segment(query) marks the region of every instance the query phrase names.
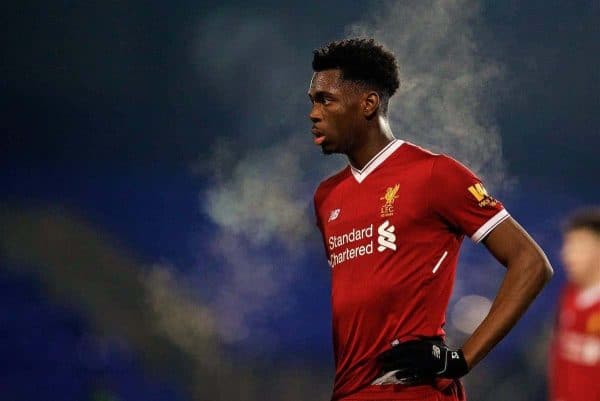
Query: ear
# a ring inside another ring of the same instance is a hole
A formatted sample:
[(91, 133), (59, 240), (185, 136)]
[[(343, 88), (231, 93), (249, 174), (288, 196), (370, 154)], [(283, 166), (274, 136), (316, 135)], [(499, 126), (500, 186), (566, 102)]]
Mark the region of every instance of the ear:
[(372, 91), (367, 93), (363, 100), (362, 105), (361, 103), (363, 115), (369, 120), (374, 114), (376, 114), (380, 106), (380, 102), (381, 100), (377, 92)]

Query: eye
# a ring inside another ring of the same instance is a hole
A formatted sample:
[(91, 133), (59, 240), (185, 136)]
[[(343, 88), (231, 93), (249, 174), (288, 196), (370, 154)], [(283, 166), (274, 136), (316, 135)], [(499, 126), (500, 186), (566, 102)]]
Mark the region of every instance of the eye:
[(334, 100), (333, 98), (321, 93), (317, 93), (314, 97), (310, 97), (311, 101), (311, 103), (318, 103), (326, 106), (333, 102)]
[(323, 96), (321, 100), (321, 101), (324, 105), (328, 105), (335, 101), (336, 100), (332, 97), (328, 96)]

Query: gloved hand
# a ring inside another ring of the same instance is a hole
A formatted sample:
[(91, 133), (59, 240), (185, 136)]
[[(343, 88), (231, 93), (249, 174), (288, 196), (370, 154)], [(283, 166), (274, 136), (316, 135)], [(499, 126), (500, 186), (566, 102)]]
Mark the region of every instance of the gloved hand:
[(414, 340), (396, 345), (391, 349), (381, 354), (378, 358), (385, 372), (396, 371), (395, 375), (398, 380), (409, 382), (417, 377), (432, 377), (459, 378), (468, 373), (469, 369), (461, 349), (453, 350), (447, 347), (443, 342), (436, 340)]

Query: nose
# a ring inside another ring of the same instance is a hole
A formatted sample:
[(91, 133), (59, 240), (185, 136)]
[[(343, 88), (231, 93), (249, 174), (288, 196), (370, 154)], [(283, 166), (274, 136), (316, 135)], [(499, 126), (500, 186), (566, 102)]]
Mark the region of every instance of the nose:
[(321, 115), (318, 109), (318, 104), (315, 102), (312, 106), (309, 115), (310, 120), (314, 123), (319, 122), (321, 119)]

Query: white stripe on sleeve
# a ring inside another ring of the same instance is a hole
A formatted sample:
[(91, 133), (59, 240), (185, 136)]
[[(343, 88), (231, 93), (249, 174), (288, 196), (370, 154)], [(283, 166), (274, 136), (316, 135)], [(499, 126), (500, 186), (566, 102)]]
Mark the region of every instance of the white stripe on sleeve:
[(487, 236), (495, 227), (503, 221), (510, 216), (506, 209), (502, 209), (479, 228), (471, 237), (472, 240), (477, 243)]

